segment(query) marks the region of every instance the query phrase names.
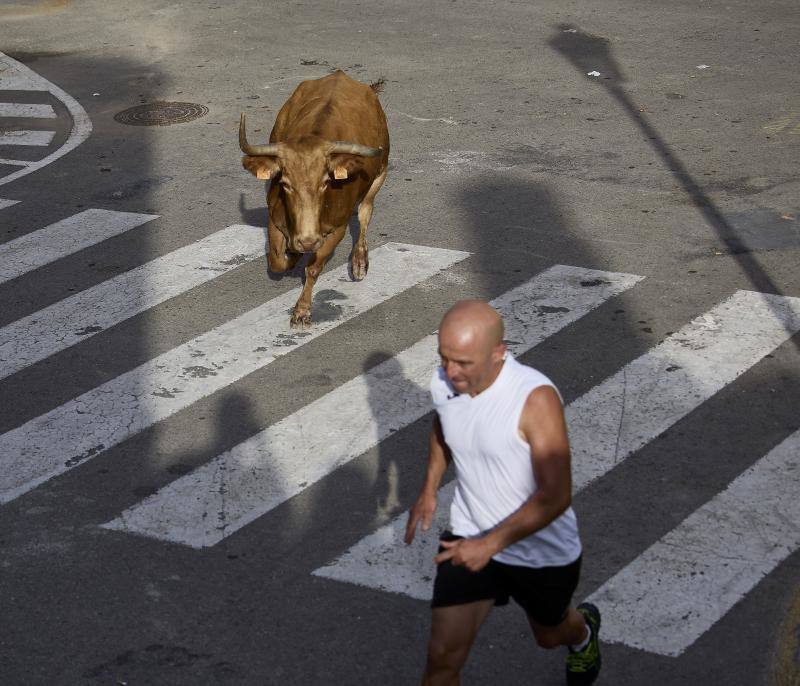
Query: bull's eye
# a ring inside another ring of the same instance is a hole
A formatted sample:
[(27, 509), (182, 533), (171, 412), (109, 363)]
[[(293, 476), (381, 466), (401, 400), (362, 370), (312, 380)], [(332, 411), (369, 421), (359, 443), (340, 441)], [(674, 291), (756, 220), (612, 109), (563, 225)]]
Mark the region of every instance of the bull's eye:
[(289, 182), (283, 179), (280, 181), (280, 185), (283, 190), (288, 193), (292, 193), (293, 189)]
[(324, 192), (327, 188), (329, 184), (329, 180), (326, 176), (322, 181), (320, 187), (320, 191)]

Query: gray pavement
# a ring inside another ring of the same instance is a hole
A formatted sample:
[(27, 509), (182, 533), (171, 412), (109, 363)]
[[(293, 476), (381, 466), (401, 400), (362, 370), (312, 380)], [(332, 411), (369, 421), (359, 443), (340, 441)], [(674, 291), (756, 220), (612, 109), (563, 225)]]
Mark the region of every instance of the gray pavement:
[[(412, 423), (211, 548), (196, 549), (99, 528), (150, 494), (432, 333), (449, 304), (460, 297), (494, 298), (557, 263), (645, 276), (637, 288), (593, 311), (521, 357), (551, 375), (569, 403), (740, 289), (800, 298), (800, 109), (797, 66), (800, 14), (795, 2), (507, 2), (171, 2), (27, 1), (0, 7), (0, 50), (74, 97), (91, 119), (92, 133), (79, 147), (43, 168), (0, 188), (0, 227), (1, 245), (89, 208), (159, 215), (152, 221), (0, 285), (1, 327), (236, 223), (265, 225), (264, 186), (241, 168), (236, 135), (240, 111), (247, 112), (251, 143), (266, 139), (276, 113), (296, 84), (339, 67), (361, 81), (387, 80), (382, 97), (392, 140), (391, 167), (370, 227), (370, 248), (394, 241), (470, 252), (470, 257), (17, 498), (0, 506), (0, 680), (1, 684), (415, 684), (422, 669), (429, 618), (426, 602), (311, 575), (410, 506), (422, 481), (429, 416)], [(579, 597), (588, 596), (800, 427), (800, 337), (795, 335), (574, 499), (586, 551)], [(0, 380), (0, 432), (8, 432), (299, 285), (299, 274), (271, 279), (258, 258)], [(791, 546), (778, 565), (678, 657), (663, 656), (621, 644), (606, 644), (600, 684), (795, 684), (799, 552)], [(520, 612), (510, 608), (494, 611), (478, 638), (463, 679), (468, 684), (562, 684), (564, 655), (535, 648)], [(132, 106), (159, 100), (198, 103), (209, 113), (188, 123), (159, 127), (124, 126), (113, 115)], [(54, 104), (58, 146), (65, 138), (71, 115), (53, 99), (13, 90), (1, 99)], [(345, 239), (327, 269), (346, 264), (349, 247)]]

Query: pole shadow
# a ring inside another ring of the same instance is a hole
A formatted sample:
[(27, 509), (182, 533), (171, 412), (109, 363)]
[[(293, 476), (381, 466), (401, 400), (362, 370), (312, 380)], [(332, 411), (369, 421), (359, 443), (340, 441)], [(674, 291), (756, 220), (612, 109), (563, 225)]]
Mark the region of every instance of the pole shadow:
[[(632, 122), (637, 126), (658, 157), (682, 187), (691, 202), (731, 255), (757, 291), (781, 295), (783, 294), (770, 275), (748, 248), (749, 238), (746, 231), (738, 230), (725, 216), (703, 189), (683, 162), (673, 151), (656, 129), (646, 118), (629, 96), (624, 86), (626, 80), (621, 67), (614, 56), (608, 39), (584, 31), (570, 24), (559, 24), (549, 42), (550, 47), (564, 57), (586, 78), (603, 87), (613, 98)], [(771, 309), (777, 313), (774, 304), (766, 300)], [(800, 347), (800, 341), (794, 340), (795, 346)], [(598, 71), (600, 76), (591, 76)]]

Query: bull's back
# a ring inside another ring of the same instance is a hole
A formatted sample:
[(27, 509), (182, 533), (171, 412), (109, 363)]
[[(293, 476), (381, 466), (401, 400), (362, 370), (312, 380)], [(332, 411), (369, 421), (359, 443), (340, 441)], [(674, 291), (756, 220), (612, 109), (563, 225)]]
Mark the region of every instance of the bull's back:
[(315, 136), (332, 141), (347, 141), (383, 149), (382, 161), (384, 166), (388, 158), (389, 144), (388, 129), (385, 116), (377, 95), (370, 86), (354, 80), (338, 70), (333, 74), (319, 79), (306, 81), (300, 84), (280, 110), (270, 137), (270, 142), (286, 141), (304, 136)]

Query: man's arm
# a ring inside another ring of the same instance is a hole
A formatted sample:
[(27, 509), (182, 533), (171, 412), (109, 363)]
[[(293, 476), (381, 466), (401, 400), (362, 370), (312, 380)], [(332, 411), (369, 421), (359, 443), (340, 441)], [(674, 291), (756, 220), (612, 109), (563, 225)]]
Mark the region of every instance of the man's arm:
[(436, 494), (445, 472), (452, 458), (444, 438), (438, 414), (435, 413), (429, 437), (429, 456), (425, 481), (421, 493), (409, 512), (407, 527), (404, 541), (408, 544), (412, 542), (415, 534), (417, 525), (421, 518), (423, 531), (427, 531), (430, 527), (436, 508), (437, 501)]
[(569, 443), (562, 404), (555, 390), (549, 386), (540, 386), (529, 394), (523, 409), (519, 429), (530, 446), (533, 471), (538, 490), (525, 504), (482, 537), (442, 543), (446, 550), (436, 557), (437, 563), (451, 558), (454, 564), (462, 564), (475, 572), (486, 565), (492, 556), (514, 543), (545, 527), (564, 512), (571, 504), (571, 473)]

